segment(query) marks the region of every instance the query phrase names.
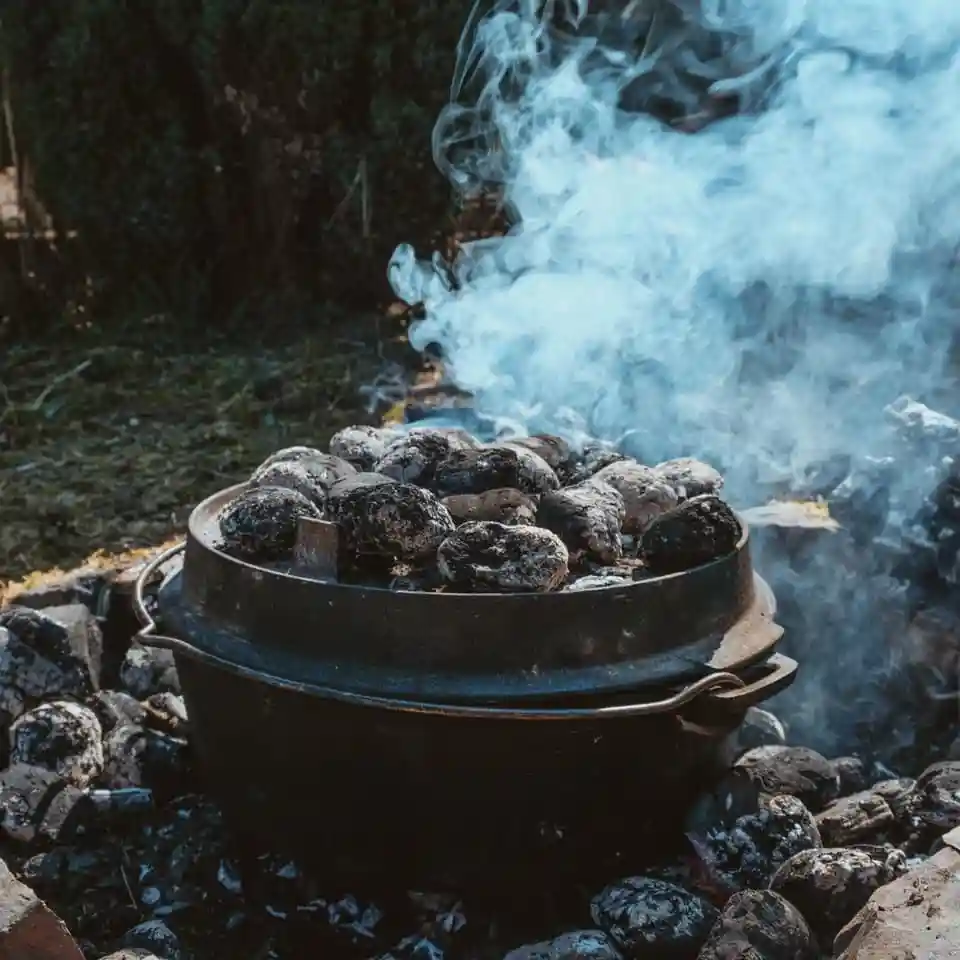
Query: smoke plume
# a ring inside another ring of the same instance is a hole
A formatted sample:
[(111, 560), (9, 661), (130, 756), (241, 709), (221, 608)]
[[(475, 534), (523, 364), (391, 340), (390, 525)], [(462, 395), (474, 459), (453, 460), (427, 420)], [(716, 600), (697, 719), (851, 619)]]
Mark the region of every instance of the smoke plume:
[(890, 635), (902, 634), (912, 599), (897, 569), (905, 554), (935, 547), (914, 519), (957, 448), (951, 365), (958, 295), (955, 259), (960, 237), (960, 55), (960, 5), (953, 0), (645, 0), (605, 3), (506, 0), (471, 16), (462, 40), (450, 104), (435, 128), (435, 160), (461, 195), (497, 189), (514, 225), (507, 236), (469, 245), (454, 263), (418, 261), (409, 246), (397, 249), (388, 272), (397, 295), (424, 308), (410, 335), (413, 346), (439, 345), (450, 379), (475, 395), (477, 408), (493, 420), (522, 429), (610, 439), (647, 463), (688, 454), (711, 460), (727, 474), (729, 499), (742, 507), (783, 492), (824, 493), (857, 529), (832, 538), (824, 534), (799, 562), (762, 549), (756, 562), (781, 595), (806, 672), (788, 698), (797, 728), (829, 750), (853, 744), (851, 720), (903, 739), (884, 685), (896, 665)]

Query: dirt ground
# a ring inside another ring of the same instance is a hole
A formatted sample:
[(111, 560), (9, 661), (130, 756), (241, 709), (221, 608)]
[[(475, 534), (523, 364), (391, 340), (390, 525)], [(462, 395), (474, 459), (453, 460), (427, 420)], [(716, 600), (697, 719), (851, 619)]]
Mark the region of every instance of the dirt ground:
[(372, 411), (364, 391), (391, 362), (382, 324), (374, 318), (355, 318), (326, 329), (286, 335), (282, 343), (223, 336), (200, 343), (198, 338), (152, 330), (149, 324), (125, 339), (102, 341), (93, 336), (63, 343), (16, 345), (0, 350), (0, 587), (37, 571), (74, 568), (96, 551), (119, 552), (160, 543), (181, 531), (192, 506), (217, 489), (242, 480), (269, 452), (293, 444), (324, 445), (330, 434), (348, 423), (378, 421), (386, 404)]

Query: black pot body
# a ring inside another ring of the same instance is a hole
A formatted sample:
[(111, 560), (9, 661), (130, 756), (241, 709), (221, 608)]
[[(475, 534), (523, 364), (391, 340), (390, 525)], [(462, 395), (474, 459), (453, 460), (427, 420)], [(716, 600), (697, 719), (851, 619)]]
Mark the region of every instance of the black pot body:
[(542, 721), (453, 717), (352, 705), (270, 685), (179, 654), (177, 664), (201, 770), (233, 829), (259, 847), (290, 853), (301, 861), (343, 877), (399, 872), (408, 883), (454, 883), (461, 886), (493, 876), (569, 872), (583, 880), (590, 869), (610, 869), (610, 863), (654, 859), (668, 840), (679, 838), (682, 817), (690, 802), (729, 763), (728, 743), (741, 718), (732, 715), (726, 727), (703, 728), (681, 714), (597, 720), (579, 719)]

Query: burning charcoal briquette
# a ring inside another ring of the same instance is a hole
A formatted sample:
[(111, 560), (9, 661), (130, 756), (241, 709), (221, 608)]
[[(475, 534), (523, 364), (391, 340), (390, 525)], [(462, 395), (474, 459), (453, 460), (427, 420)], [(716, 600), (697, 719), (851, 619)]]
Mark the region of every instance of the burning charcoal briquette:
[(841, 796), (845, 796), (865, 790), (869, 784), (866, 767), (863, 760), (854, 756), (834, 758), (831, 762), (838, 775)]
[(624, 954), (632, 960), (693, 957), (705, 940), (719, 913), (713, 906), (700, 897), (672, 883), (649, 877), (636, 876), (624, 879), (605, 888), (591, 900), (591, 917), (598, 927), (608, 933)]
[(587, 930), (566, 933), (547, 941), (525, 945), (514, 949), (507, 953), (503, 960), (621, 960), (621, 955), (610, 937), (602, 931)]
[(621, 558), (623, 550), (620, 531), (625, 515), (624, 497), (611, 486), (595, 479), (581, 484), (546, 493), (540, 498), (537, 519), (539, 525), (555, 533), (564, 541), (572, 558), (608, 565), (614, 564)]
[(458, 525), (465, 522), (490, 521), (511, 525), (535, 523), (537, 503), (534, 498), (515, 489), (502, 488), (489, 490), (476, 494), (463, 494), (444, 497), (442, 502)]
[(124, 789), (134, 787), (148, 787), (160, 795), (173, 796), (185, 790), (189, 782), (187, 744), (185, 740), (158, 731), (127, 724), (114, 729), (105, 739), (102, 784), (111, 789)]
[(359, 471), (372, 471), (376, 463), (384, 454), (390, 444), (398, 438), (399, 430), (389, 427), (379, 428), (367, 425), (354, 425), (345, 428), (334, 434), (329, 443), (330, 454), (350, 463)]
[(328, 503), (328, 516), (338, 524), (341, 535), (341, 546), (345, 554), (357, 557), (379, 557), (392, 560), (415, 561), (427, 558), (434, 554), (443, 540), (455, 530), (455, 525), (447, 510), (431, 492), (409, 483), (357, 485), (351, 492)]
[(569, 554), (564, 543), (554, 533), (531, 526), (512, 526), (491, 522), (464, 523), (440, 545), (437, 558), (440, 574), (446, 582), (463, 589), (511, 592), (539, 592), (553, 590), (562, 584), (568, 573)]
[(139, 924), (128, 931), (123, 938), (124, 946), (131, 948), (140, 948), (150, 951), (162, 960), (183, 960), (183, 950), (178, 937), (163, 920), (153, 919)]
[(503, 441), (503, 445), (520, 447), (533, 452), (546, 462), (551, 469), (558, 473), (569, 469), (574, 459), (574, 454), (569, 444), (560, 437), (547, 434), (532, 435), (532, 436), (513, 438)]
[(119, 678), (124, 690), (142, 701), (153, 694), (167, 692), (180, 694), (180, 684), (172, 651), (155, 647), (147, 647), (134, 643), (128, 650), (121, 665)]
[(918, 777), (915, 786), (906, 801), (906, 808), (912, 825), (932, 838), (960, 827), (960, 762), (946, 761), (931, 765)]
[(15, 764), (0, 772), (0, 833), (21, 843), (31, 843), (38, 839), (60, 843), (69, 841), (75, 834), (78, 826), (85, 822), (90, 812), (90, 806), (86, 792), (70, 783), (53, 771), (25, 764)]
[(803, 916), (791, 903), (778, 894), (767, 890), (750, 890), (735, 894), (726, 904), (696, 960), (818, 960), (820, 953), (815, 937)]
[(281, 488), (294, 491), (302, 495), (322, 511), (325, 501), (326, 489), (318, 483), (305, 466), (305, 461), (279, 461), (260, 469), (251, 477), (250, 487), (254, 489), (260, 487)]
[[(0, 684), (13, 686), (28, 697), (53, 696), (87, 697), (99, 684), (100, 664), (102, 653), (102, 638), (94, 617), (86, 607), (61, 608), (73, 621), (68, 624), (46, 612), (18, 606), (12, 606), (0, 612), (0, 630), (6, 630), (5, 643), (0, 655)], [(79, 616), (70, 616), (75, 610), (82, 611)]]
[(770, 883), (770, 888), (791, 902), (808, 921), (822, 944), (831, 944), (837, 933), (867, 902), (875, 891), (906, 873), (908, 869), (905, 856), (899, 849), (882, 847), (862, 848), (808, 850), (797, 854), (780, 866)]
[(815, 813), (820, 811), (839, 796), (839, 776), (831, 763), (819, 753), (806, 747), (792, 746), (763, 746), (749, 751), (737, 760), (734, 768), (737, 773), (744, 774), (764, 792), (770, 794), (785, 794), (797, 797), (809, 809)]
[(622, 460), (613, 463), (596, 472), (593, 478), (615, 488), (622, 495), (625, 505), (624, 532), (636, 535), (644, 533), (657, 518), (676, 507), (679, 501), (676, 491), (651, 468), (630, 460)]
[(26, 764), (50, 770), (76, 786), (85, 787), (102, 771), (104, 760), (101, 725), (95, 713), (87, 707), (68, 701), (52, 701), (38, 706), (20, 716), (10, 727), (10, 759), (12, 764)]
[(184, 735), (188, 725), (188, 717), (185, 702), (183, 697), (167, 691), (152, 694), (143, 702), (144, 718), (143, 723), (162, 732), (178, 735)]
[(373, 467), (373, 471), (400, 482), (416, 484), (423, 486), (432, 486), (438, 466), (455, 450), (469, 449), (473, 446), (455, 434), (450, 434), (436, 430), (412, 431), (392, 442)]
[(720, 826), (689, 837), (709, 874), (718, 885), (731, 891), (764, 888), (778, 868), (791, 857), (804, 850), (821, 848), (822, 844), (813, 815), (798, 799), (788, 796), (762, 796), (758, 812), (741, 815), (730, 828)]
[(296, 540), (299, 517), (322, 518), (321, 511), (304, 495), (293, 490), (275, 487), (261, 487), (248, 490), (225, 506), (219, 514), (218, 521), (222, 541), (220, 546), (223, 551), (238, 558), (254, 561), (259, 560), (265, 561), (281, 559), (291, 554)]
[(888, 830), (895, 825), (896, 819), (889, 805), (881, 795), (869, 790), (839, 799), (817, 815), (816, 820), (823, 842), (829, 846), (840, 847), (857, 844), (882, 842)]
[(107, 734), (116, 727), (125, 724), (140, 724), (144, 722), (146, 717), (146, 710), (136, 698), (126, 692), (107, 690), (97, 692), (88, 700), (88, 705), (96, 715), (101, 724), (103, 732)]
[(681, 499), (688, 499), (706, 494), (718, 495), (724, 484), (724, 478), (716, 469), (707, 464), (692, 458), (680, 458), (660, 463), (653, 468), (655, 473), (666, 481), (677, 493)]
[(559, 475), (563, 485), (574, 485), (589, 479), (606, 467), (619, 462), (634, 462), (623, 453), (601, 444), (596, 445), (592, 444), (585, 446), (559, 469)]
[(691, 569), (732, 553), (740, 540), (741, 526), (733, 510), (723, 501), (715, 497), (705, 496), (685, 501), (674, 509), (655, 518), (641, 536), (640, 553), (651, 572), (657, 575), (664, 575)]
[(305, 446), (293, 446), (276, 451), (261, 463), (257, 470), (261, 470), (276, 463), (283, 462), (297, 462), (302, 460), (324, 455), (323, 452), (316, 448)]
[(442, 496), (461, 494), (476, 494), (499, 488), (510, 487), (528, 494), (539, 494), (559, 487), (557, 476), (544, 460), (530, 450), (503, 445), (470, 449), (452, 450), (446, 458), (437, 465), (431, 486)]

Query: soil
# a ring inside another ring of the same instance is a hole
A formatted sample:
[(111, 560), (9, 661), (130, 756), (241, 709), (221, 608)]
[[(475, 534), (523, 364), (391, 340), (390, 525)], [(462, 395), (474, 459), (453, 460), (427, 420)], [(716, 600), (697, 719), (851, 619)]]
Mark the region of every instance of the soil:
[(192, 506), (217, 489), (244, 480), (259, 463), (278, 448), (299, 444), (325, 447), (330, 434), (348, 424), (380, 422), (384, 412), (362, 391), (383, 372), (389, 347), (380, 319), (372, 316), (340, 318), (321, 328), (285, 330), (281, 336), (211, 334), (165, 327), (159, 319), (110, 337), (74, 332), (55, 343), (15, 343), (0, 351), (0, 600), (13, 583), (53, 568), (71, 569), (95, 554), (115, 554), (161, 543), (182, 532)]

